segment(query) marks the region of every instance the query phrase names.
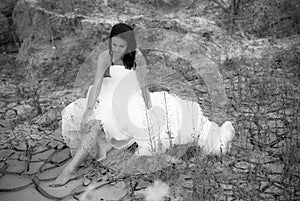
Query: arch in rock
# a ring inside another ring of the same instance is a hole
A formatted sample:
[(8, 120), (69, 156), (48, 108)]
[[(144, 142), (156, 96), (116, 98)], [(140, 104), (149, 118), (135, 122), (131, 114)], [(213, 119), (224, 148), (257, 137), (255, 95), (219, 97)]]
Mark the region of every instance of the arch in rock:
[(195, 41), (197, 38), (190, 34), (184, 34), (177, 32), (169, 30), (158, 28), (151, 28), (147, 29), (140, 29), (136, 30), (136, 34), (138, 42), (139, 49), (155, 50), (167, 52), (187, 60), (203, 79), (208, 90), (212, 107), (211, 112), (209, 119), (220, 125), (226, 120), (226, 110), (227, 98), (221, 74), (219, 73), (217, 64), (203, 51), (201, 46)]

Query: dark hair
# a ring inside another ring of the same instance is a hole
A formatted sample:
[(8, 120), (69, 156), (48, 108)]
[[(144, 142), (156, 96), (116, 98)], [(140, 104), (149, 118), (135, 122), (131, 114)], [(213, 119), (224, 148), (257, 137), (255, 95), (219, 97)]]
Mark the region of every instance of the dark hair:
[(124, 65), (126, 69), (131, 69), (136, 67), (135, 61), (136, 51), (136, 41), (132, 27), (124, 23), (119, 23), (113, 26), (109, 36), (109, 52), (112, 57), (112, 44), (111, 46), (112, 41), (112, 37), (117, 36), (126, 41), (127, 43), (127, 47), (124, 55), (122, 59)]

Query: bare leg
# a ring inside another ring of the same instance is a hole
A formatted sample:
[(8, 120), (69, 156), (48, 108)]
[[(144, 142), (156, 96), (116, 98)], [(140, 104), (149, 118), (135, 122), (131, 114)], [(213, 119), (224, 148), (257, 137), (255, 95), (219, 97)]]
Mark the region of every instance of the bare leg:
[[(87, 129), (88, 129), (86, 134), (83, 134), (84, 136), (81, 142), (81, 146), (74, 156), (70, 162), (56, 179), (55, 181), (50, 184), (50, 186), (55, 187), (64, 185), (69, 181), (76, 178), (76, 172), (80, 164), (86, 159), (90, 152), (87, 150), (94, 147), (97, 145), (97, 138), (100, 136), (104, 137), (103, 139), (103, 143), (107, 142), (103, 131), (101, 125), (101, 121), (97, 120), (92, 120), (88, 122)], [(104, 153), (102, 154), (106, 154), (106, 152)]]
[(52, 187), (57, 187), (65, 185), (65, 184), (71, 180), (76, 178), (76, 172), (80, 164), (86, 159), (89, 154), (87, 150), (83, 147), (81, 147), (76, 153), (69, 163), (57, 178), (53, 182), (49, 184)]

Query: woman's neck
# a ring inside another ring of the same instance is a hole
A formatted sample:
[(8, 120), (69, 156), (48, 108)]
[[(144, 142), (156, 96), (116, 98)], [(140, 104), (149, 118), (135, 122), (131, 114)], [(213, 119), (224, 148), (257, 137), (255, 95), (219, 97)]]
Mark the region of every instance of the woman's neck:
[(114, 65), (123, 65), (123, 62), (122, 57), (116, 58), (115, 59), (114, 55), (112, 61)]

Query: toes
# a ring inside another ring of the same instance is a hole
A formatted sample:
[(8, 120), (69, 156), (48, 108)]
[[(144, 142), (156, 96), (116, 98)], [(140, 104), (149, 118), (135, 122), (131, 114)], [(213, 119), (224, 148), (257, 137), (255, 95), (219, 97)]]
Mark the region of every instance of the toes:
[(49, 184), (50, 187), (55, 187), (53, 188), (57, 187), (60, 187), (65, 185), (71, 180), (68, 180), (64, 182), (52, 183)]
[(65, 180), (56, 180), (49, 184), (50, 187), (60, 187), (65, 185), (68, 181), (69, 180), (63, 181)]
[(76, 180), (77, 178), (78, 177), (74, 176), (72, 177), (71, 177), (60, 182), (54, 183), (50, 183), (49, 185), (50, 187), (54, 187), (55, 188), (56, 187), (60, 187), (65, 185), (69, 182), (73, 180)]

